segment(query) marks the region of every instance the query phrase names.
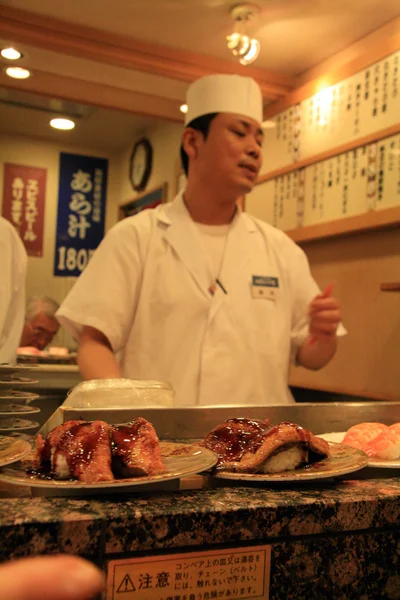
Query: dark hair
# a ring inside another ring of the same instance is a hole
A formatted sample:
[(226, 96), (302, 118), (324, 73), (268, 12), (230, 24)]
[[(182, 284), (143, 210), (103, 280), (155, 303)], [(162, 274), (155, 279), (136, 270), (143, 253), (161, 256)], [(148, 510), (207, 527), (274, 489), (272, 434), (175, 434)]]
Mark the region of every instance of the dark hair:
[[(209, 113), (194, 119), (185, 126), (196, 130), (203, 134), (204, 139), (207, 139), (211, 122), (219, 113)], [(189, 158), (184, 149), (181, 143), (180, 152), (181, 162), (186, 176), (188, 176), (189, 164)]]

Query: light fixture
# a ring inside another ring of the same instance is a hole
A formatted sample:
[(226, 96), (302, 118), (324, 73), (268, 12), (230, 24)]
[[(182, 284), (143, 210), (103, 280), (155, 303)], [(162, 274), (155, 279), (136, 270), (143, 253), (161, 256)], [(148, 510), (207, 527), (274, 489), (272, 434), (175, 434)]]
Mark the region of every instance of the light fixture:
[(6, 74), (11, 77), (17, 79), (24, 79), (28, 78), (31, 74), (29, 70), (19, 67), (10, 67), (6, 68)]
[(261, 123), (261, 128), (264, 129), (271, 129), (276, 127), (276, 122), (272, 120), (266, 120)]
[(22, 57), (22, 53), (12, 47), (7, 47), (2, 49), (0, 53), (3, 58), (10, 60), (17, 60)]
[(238, 57), (240, 64), (247, 65), (255, 61), (259, 54), (260, 50), (260, 44), (258, 40), (249, 35), (249, 30), (253, 21), (259, 12), (259, 8), (253, 4), (244, 3), (234, 7), (231, 12), (231, 16), (235, 22), (235, 31), (226, 38), (227, 42), (227, 46), (232, 52), (234, 56)]
[(333, 87), (328, 87), (324, 84), (320, 86), (320, 91), (316, 94), (315, 99), (315, 105), (319, 110), (319, 119), (318, 124), (321, 126), (326, 126), (330, 120), (330, 116), (332, 108), (333, 94)]
[(74, 128), (76, 124), (72, 120), (64, 118), (55, 118), (50, 121), (51, 128), (52, 127), (61, 130), (70, 130)]
[(180, 111), (185, 114), (186, 112), (187, 114), (188, 108), (187, 104), (182, 104), (180, 107)]

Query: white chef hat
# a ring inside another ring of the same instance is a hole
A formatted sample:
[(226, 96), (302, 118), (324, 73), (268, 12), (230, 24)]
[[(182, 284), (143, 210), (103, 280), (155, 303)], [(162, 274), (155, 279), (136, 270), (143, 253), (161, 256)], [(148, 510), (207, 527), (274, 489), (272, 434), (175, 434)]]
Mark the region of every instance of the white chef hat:
[(196, 118), (210, 113), (233, 113), (248, 117), (255, 120), (261, 124), (263, 117), (263, 106), (261, 90), (257, 83), (251, 78), (238, 75), (224, 74), (214, 74), (205, 76), (195, 81), (188, 88), (186, 101), (188, 108), (185, 118), (185, 125), (187, 125)]

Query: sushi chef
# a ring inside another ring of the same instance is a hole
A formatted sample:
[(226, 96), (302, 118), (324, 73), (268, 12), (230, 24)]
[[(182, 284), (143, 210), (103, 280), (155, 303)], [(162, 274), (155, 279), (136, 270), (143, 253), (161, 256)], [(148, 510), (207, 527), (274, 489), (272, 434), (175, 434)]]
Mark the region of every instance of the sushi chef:
[(123, 220), (110, 230), (57, 313), (58, 320), (79, 339), (78, 362), (83, 378), (90, 379), (121, 377), (169, 381), (175, 389), (177, 406), (232, 404), (248, 405), (283, 404), (293, 402), (288, 387), (289, 363), (293, 362), (310, 369), (319, 369), (328, 363), (335, 354), (338, 336), (345, 332), (340, 325), (340, 309), (330, 287), (321, 293), (311, 274), (306, 256), (301, 249), (282, 232), (242, 211), (237, 207), (237, 199), (253, 190), (262, 162), (263, 132), (261, 127), (263, 106), (260, 88), (253, 79), (236, 75), (210, 75), (197, 80), (188, 88), (186, 121), (182, 137), (181, 156), (187, 175), (187, 188), (172, 201)]

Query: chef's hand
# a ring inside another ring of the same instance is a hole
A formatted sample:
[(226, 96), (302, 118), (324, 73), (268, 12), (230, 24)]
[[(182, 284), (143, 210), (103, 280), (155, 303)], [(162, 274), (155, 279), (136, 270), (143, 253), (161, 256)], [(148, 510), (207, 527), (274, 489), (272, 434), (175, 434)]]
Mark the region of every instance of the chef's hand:
[(0, 565), (0, 598), (6, 600), (91, 600), (102, 591), (104, 581), (102, 573), (91, 563), (81, 558), (68, 555), (59, 555), (57, 556), (43, 556), (10, 561)]
[(316, 296), (310, 303), (308, 312), (309, 316), (309, 346), (317, 342), (322, 343), (330, 343), (336, 336), (336, 332), (341, 319), (339, 302), (332, 296), (333, 284), (329, 284), (321, 294)]

